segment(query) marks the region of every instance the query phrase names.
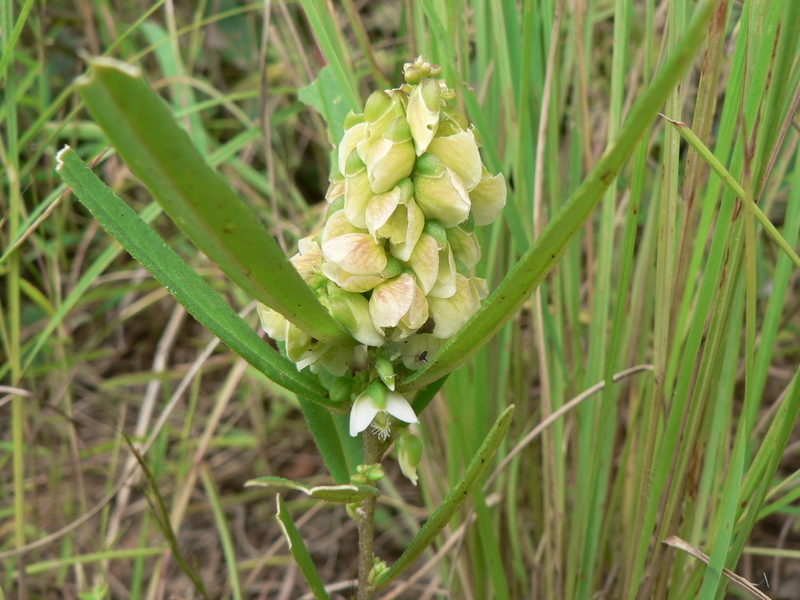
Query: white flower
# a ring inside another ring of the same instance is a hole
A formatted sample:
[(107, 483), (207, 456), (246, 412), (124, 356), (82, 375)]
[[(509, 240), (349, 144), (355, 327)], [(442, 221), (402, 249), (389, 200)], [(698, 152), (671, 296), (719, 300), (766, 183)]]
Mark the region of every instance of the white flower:
[(401, 394), (391, 391), (379, 380), (374, 380), (365, 391), (361, 393), (353, 404), (350, 415), (350, 436), (355, 437), (364, 430), (377, 418), (380, 423), (375, 423), (379, 436), (386, 438), (389, 434), (389, 423), (386, 417), (390, 415), (405, 423), (417, 423), (418, 419), (413, 409), (409, 403)]

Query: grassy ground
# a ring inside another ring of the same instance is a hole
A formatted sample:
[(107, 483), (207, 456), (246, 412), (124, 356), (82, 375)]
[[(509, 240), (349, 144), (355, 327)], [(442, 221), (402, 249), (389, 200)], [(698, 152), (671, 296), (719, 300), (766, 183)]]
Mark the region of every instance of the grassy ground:
[[(328, 477), (291, 394), (260, 376), (208, 334), (91, 219), (54, 174), (54, 152), (68, 143), (133, 207), (146, 213), (152, 199), (116, 156), (83, 110), (72, 83), (84, 70), (78, 51), (108, 55), (139, 64), (212, 163), (257, 211), (288, 251), (319, 223), (330, 164), (325, 122), (297, 98), (327, 62), (344, 66), (335, 76), (362, 101), (375, 87), (395, 87), (402, 63), (422, 52), (438, 63), (481, 133), (486, 166), (505, 173), (511, 189), (504, 217), (483, 234), (483, 272), (492, 290), (584, 180), (663, 61), (679, 44), (696, 5), (686, 0), (479, 1), (379, 3), (270, 2), (159, 2), (145, 9), (135, 2), (4, 2), (2, 8), (0, 155), (3, 169), (0, 352), (0, 598), (197, 598), (201, 596), (179, 563), (200, 576), (210, 598), (300, 598), (307, 590), (274, 522), (274, 494), (241, 484), (264, 474), (321, 483)], [(500, 334), (450, 380), (423, 416), (425, 451), (419, 489), (412, 488), (392, 465), (379, 508), (378, 554), (391, 562), (458, 478), (496, 416), (512, 402), (517, 406), (514, 424), (500, 455), (515, 457), (452, 523), (435, 550), (383, 598), (710, 598), (747, 596), (724, 585), (723, 564), (757, 584), (771, 599), (800, 597), (800, 539), (795, 528), (800, 446), (793, 428), (800, 404), (797, 268), (758, 223), (750, 202), (741, 202), (662, 118), (648, 131), (595, 213), (550, 276)], [(800, 228), (800, 170), (797, 163), (800, 17), (790, 1), (719, 2), (702, 51), (661, 112), (693, 129), (793, 248)], [(288, 494), (286, 498), (327, 584), (348, 598), (356, 568), (356, 531), (345, 511)], [(181, 255), (256, 326), (250, 300), (237, 290), (161, 216), (153, 224)], [(124, 436), (148, 444), (149, 479), (140, 475)], [(714, 568), (661, 542), (674, 534), (709, 555)], [(639, 364), (646, 366), (615, 381), (613, 376)]]

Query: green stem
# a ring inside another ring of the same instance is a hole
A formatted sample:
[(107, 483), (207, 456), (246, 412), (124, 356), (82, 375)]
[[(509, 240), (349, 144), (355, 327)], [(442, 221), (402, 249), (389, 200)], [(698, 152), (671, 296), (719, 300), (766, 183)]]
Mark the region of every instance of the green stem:
[[(373, 550), (374, 538), (374, 521), (376, 501), (375, 496), (370, 496), (362, 501), (359, 517), (360, 517), (358, 528), (359, 538), (359, 578), (357, 600), (372, 600), (375, 589), (373, 584), (369, 582), (369, 575), (374, 564), (374, 554)], [(369, 465), (377, 462), (380, 456), (379, 439), (368, 430), (363, 433), (364, 449), (364, 464)]]

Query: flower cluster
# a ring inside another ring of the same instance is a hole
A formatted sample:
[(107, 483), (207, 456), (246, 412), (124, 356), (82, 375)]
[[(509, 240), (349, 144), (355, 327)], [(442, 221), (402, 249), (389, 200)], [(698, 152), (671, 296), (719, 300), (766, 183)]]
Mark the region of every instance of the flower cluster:
[[(481, 161), (478, 138), (463, 112), (447, 103), (455, 95), (439, 77), (442, 69), (420, 57), (404, 67), (405, 84), (397, 89), (374, 92), (366, 102), (363, 114), (350, 113), (345, 122), (345, 133), (337, 152), (337, 171), (333, 176), (326, 197), (330, 205), (323, 230), (300, 241), (299, 253), (290, 260), (334, 317), (351, 332), (356, 344), (385, 348), (391, 362), (402, 360), (408, 369), (419, 369), (474, 313), (487, 293), (486, 282), (473, 274), (482, 253), (473, 228), (493, 222), (505, 204), (507, 190), (503, 176), (490, 174)], [(314, 340), (273, 310), (261, 305), (259, 312), (264, 327), (272, 338), (286, 343), (286, 353), (301, 369), (309, 365), (314, 372), (322, 368), (335, 376), (346, 374), (355, 348), (333, 346)], [(370, 405), (362, 399), (354, 404), (351, 434), (364, 430), (372, 419), (356, 412), (357, 407), (368, 404), (373, 417), (384, 410), (382, 401)], [(413, 415), (389, 408), (389, 413), (407, 422)], [(392, 382), (390, 406), (397, 405)]]

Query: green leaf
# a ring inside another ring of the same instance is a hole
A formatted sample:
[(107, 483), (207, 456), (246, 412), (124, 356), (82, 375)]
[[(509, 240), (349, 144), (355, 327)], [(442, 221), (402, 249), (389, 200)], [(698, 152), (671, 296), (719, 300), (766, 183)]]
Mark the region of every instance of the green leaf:
[(464, 475), (422, 527), (405, 551), (394, 565), (377, 578), (376, 589), (381, 589), (385, 587), (411, 565), (420, 556), (447, 524), (491, 465), (492, 460), (510, 425), (514, 410), (514, 405), (510, 405), (499, 417), (468, 466)]
[(330, 600), (320, 576), (294, 522), (286, 508), (280, 495), (276, 495), (277, 510), (276, 517), (287, 540), (289, 548), (292, 554), (312, 592), (317, 600)]
[(302, 492), (316, 499), (328, 502), (349, 504), (359, 502), (370, 496), (379, 497), (380, 493), (376, 487), (358, 484), (323, 485), (313, 486), (280, 477), (268, 476), (247, 481), (244, 487), (275, 487), (291, 489)]
[(351, 474), (355, 473), (355, 467), (363, 462), (363, 450), (360, 443), (360, 438), (353, 438), (337, 423), (344, 420), (345, 415), (334, 414), (318, 404), (298, 395), (300, 406), (325, 463), (337, 484), (349, 484)]
[(311, 84), (299, 90), (298, 97), (305, 104), (313, 107), (321, 114), (328, 124), (328, 137), (334, 148), (338, 146), (344, 134), (343, 122), (350, 110), (344, 99), (344, 94), (330, 67), (326, 66), (321, 70), (317, 79)]
[(75, 152), (67, 147), (59, 153), (57, 171), (104, 228), (124, 246), (132, 256), (147, 268), (194, 317), (263, 374), (284, 387), (317, 402), (330, 405), (324, 389), (318, 382), (297, 370), (295, 365), (272, 348), (189, 266), (123, 201), (104, 185)]
[(705, 0), (696, 10), (694, 18), (686, 30), (677, 50), (670, 55), (650, 85), (634, 104), (626, 121), (587, 177), (516, 265), (512, 268), (499, 287), (483, 302), (482, 306), (456, 335), (448, 341), (423, 369), (399, 383), (397, 391), (406, 392), (426, 386), (461, 366), (492, 338), (517, 311), (559, 261), (574, 237), (579, 232), (610, 185), (618, 175), (644, 132), (650, 127), (658, 111), (691, 64), (693, 58), (705, 38), (707, 24), (717, 4), (717, 0)]
[(276, 310), (314, 338), (333, 343), (353, 343), (350, 334), (331, 317), (296, 271), (254, 213), (233, 191), (222, 176), (208, 165), (187, 134), (174, 120), (168, 107), (143, 79), (138, 68), (107, 58), (93, 58), (89, 75), (82, 77), (77, 87), (89, 110), (133, 172), (148, 187), (165, 211), (195, 245), (217, 264), (223, 272), (249, 295)]
[(669, 124), (675, 128), (678, 132), (724, 182), (736, 195), (743, 202), (750, 206), (756, 218), (775, 242), (798, 268), (800, 268), (800, 258), (751, 197), (710, 150), (685, 123), (668, 118), (662, 115)]
[(335, 18), (329, 11), (327, 3), (322, 0), (300, 0), (315, 36), (336, 79), (341, 85), (345, 100), (350, 109), (358, 112), (361, 108), (361, 103), (358, 96), (357, 86), (351, 62), (342, 43), (342, 37)]

